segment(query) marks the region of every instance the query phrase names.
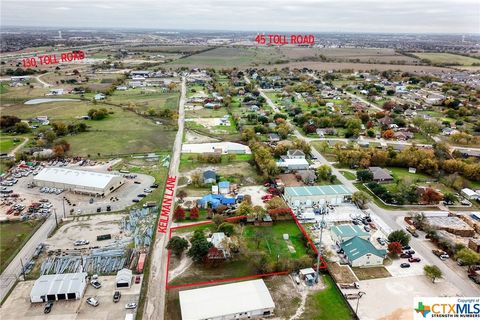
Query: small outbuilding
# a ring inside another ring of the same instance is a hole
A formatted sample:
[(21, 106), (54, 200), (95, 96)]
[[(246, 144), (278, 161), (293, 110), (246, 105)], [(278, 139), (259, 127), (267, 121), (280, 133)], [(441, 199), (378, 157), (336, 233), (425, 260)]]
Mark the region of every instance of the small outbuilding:
[(204, 172), (203, 173), (203, 183), (205, 184), (209, 184), (216, 183), (216, 177), (217, 177), (216, 173), (212, 170), (208, 170)]
[(133, 275), (132, 270), (124, 268), (125, 269), (122, 269), (117, 272), (116, 281), (116, 288), (130, 288), (132, 283), (132, 277)]

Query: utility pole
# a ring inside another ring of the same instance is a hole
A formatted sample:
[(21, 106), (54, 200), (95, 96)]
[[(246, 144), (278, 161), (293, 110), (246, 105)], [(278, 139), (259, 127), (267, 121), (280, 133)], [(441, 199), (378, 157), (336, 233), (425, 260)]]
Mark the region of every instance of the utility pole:
[(362, 296), (366, 294), (365, 292), (360, 291), (359, 293), (358, 291), (358, 296), (357, 301), (355, 315), (356, 313), (357, 318), (359, 318), (358, 315), (358, 310), (359, 302)]
[(66, 218), (65, 205), (65, 196), (62, 197), (63, 212), (63, 216), (64, 220)]
[(325, 217), (326, 213), (325, 211), (322, 215), (322, 220), (320, 224), (320, 228), (319, 245), (317, 248), (317, 256), (316, 273), (316, 277), (315, 282), (318, 283), (319, 275), (319, 271), (320, 259), (322, 248), (322, 244), (323, 230), (325, 222)]
[(20, 258), (21, 267), (22, 269), (23, 278), (24, 282), (26, 280), (25, 271), (24, 265), (22, 259)]

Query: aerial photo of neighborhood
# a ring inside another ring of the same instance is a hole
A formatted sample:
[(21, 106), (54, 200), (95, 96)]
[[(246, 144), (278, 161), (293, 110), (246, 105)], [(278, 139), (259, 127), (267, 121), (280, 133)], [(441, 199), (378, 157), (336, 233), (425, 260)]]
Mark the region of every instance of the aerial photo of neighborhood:
[(141, 0), (55, 1), (1, 0), (0, 17), (0, 320), (219, 320), (244, 319), (307, 320), (379, 320), (480, 319), (480, 2), (476, 0), (301, 0), (243, 1)]

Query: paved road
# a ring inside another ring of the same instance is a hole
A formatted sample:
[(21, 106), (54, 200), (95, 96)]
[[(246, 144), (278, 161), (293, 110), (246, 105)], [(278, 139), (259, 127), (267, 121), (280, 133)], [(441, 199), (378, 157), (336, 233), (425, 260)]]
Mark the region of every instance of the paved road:
[(16, 152), (22, 148), (29, 140), (29, 138), (27, 137), (25, 137), (23, 142), (22, 143), (18, 145), (8, 153), (8, 156), (13, 157), (14, 157)]
[[(420, 253), (430, 264), (434, 264), (438, 266), (444, 275), (445, 280), (458, 287), (465, 296), (480, 296), (480, 289), (468, 279), (465, 273), (460, 271), (458, 267), (453, 263), (440, 261), (432, 252), (428, 242), (420, 240), (420, 238), (412, 238), (411, 243), (412, 248)], [(368, 206), (383, 222), (393, 230), (404, 229), (405, 227), (401, 221), (409, 211), (391, 210), (387, 210), (380, 207), (373, 203), (369, 203)], [(311, 152), (318, 160), (322, 164), (326, 164), (330, 166), (332, 170), (332, 174), (336, 175), (339, 181), (353, 192), (358, 191), (353, 182), (345, 178), (342, 173), (328, 161), (312, 146)], [(261, 94), (266, 100), (269, 105), (276, 111), (278, 110), (274, 103), (260, 90)], [(301, 139), (306, 139), (296, 128), (293, 133), (297, 137)]]
[[(151, 259), (151, 268), (145, 307), (144, 310), (143, 319), (154, 320), (160, 320), (164, 319), (165, 306), (167, 261), (168, 251), (164, 248), (166, 247), (172, 221), (172, 213), (175, 206), (172, 206), (166, 234), (158, 233), (153, 248)], [(183, 76), (182, 81), (181, 95), (179, 105), (178, 129), (173, 148), (171, 164), (170, 163), (169, 176), (178, 176), (178, 171), (182, 146), (184, 127), (184, 106), (186, 98), (186, 80)], [(177, 182), (176, 184), (175, 190), (176, 192)]]
[(29, 240), (10, 263), (0, 276), (0, 300), (1, 302), (8, 293), (19, 277), (22, 269), (21, 259), (24, 265), (31, 259), (38, 245), (46, 240), (49, 235), (56, 226), (54, 214), (51, 214), (38, 230), (33, 234)]

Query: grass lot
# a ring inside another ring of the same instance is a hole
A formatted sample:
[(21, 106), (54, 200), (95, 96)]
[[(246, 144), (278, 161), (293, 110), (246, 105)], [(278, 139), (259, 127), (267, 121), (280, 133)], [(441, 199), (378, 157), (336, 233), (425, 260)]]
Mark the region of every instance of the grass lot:
[[(303, 235), (297, 225), (292, 221), (279, 221), (281, 222), (276, 222), (270, 227), (260, 227), (249, 225), (245, 226), (242, 232), (242, 236), (246, 239), (248, 249), (257, 252), (259, 251), (264, 252), (271, 261), (276, 261), (279, 257), (289, 259), (297, 259), (302, 257), (307, 254), (307, 249), (303, 240)], [(296, 252), (289, 251), (288, 243), (290, 242)], [(283, 238), (283, 234), (289, 234), (289, 241), (285, 241)]]
[(314, 141), (310, 142), (310, 143), (313, 148), (314, 148), (319, 152), (325, 157), (327, 161), (335, 161), (338, 159), (337, 158), (334, 152), (336, 150), (335, 149), (331, 147), (327, 147), (324, 152), (322, 148), (322, 142), (324, 141)]
[(425, 174), (421, 173), (410, 173), (407, 168), (390, 167), (386, 168), (386, 169), (390, 171), (395, 180), (399, 180), (405, 177), (409, 177), (415, 180), (416, 181), (424, 181), (433, 180), (433, 178)]
[(472, 57), (465, 57), (465, 56), (448, 53), (419, 53), (415, 52), (414, 55), (421, 59), (426, 59), (430, 60), (432, 64), (446, 64), (444, 65), (454, 64), (466, 66), (470, 66), (474, 63), (480, 63), (480, 59), (476, 59)]
[(10, 261), (23, 246), (24, 244), (29, 238), (33, 233), (32, 233), (40, 222), (38, 221), (28, 221), (24, 222), (20, 222), (0, 223), (0, 272), (2, 272), (8, 265)]
[(391, 275), (386, 268), (382, 266), (382, 267), (359, 268), (352, 268), (353, 271), (359, 280), (366, 280), (373, 279), (390, 277)]
[(31, 88), (27, 85), (22, 86), (14, 88), (10, 87), (1, 90), (0, 98), (3, 106), (7, 104), (15, 104), (22, 103), (27, 100), (34, 98), (39, 98), (44, 96), (49, 90), (45, 88)]
[(84, 101), (64, 101), (62, 102), (53, 102), (34, 105), (30, 105), (18, 104), (1, 108), (1, 113), (11, 115), (17, 116), (22, 119), (26, 119), (46, 115), (53, 121), (58, 120), (65, 121), (70, 120), (74, 121), (75, 117), (87, 115), (88, 111), (93, 108), (101, 108), (106, 106), (100, 105), (95, 107), (92, 102)]
[(117, 104), (126, 105), (134, 105), (142, 111), (147, 111), (152, 108), (157, 111), (161, 109), (166, 109), (177, 110), (179, 102), (179, 92), (173, 92), (165, 93), (158, 89), (146, 89), (136, 88), (134, 89), (129, 89), (125, 91), (115, 91), (112, 96), (108, 97), (107, 101)]
[(228, 112), (226, 108), (215, 109), (201, 108), (203, 109), (195, 110), (189, 110), (185, 112), (185, 117), (188, 118), (220, 118), (228, 114)]
[(15, 143), (14, 143), (12, 138), (4, 136), (5, 135), (0, 135), (0, 153), (7, 153), (15, 147)]
[(347, 171), (342, 171), (341, 169), (340, 173), (341, 172), (343, 176), (349, 180), (353, 181), (356, 180), (356, 175), (354, 173)]
[(353, 315), (349, 308), (349, 307), (339, 291), (335, 286), (333, 279), (328, 275), (323, 275), (322, 279), (326, 286), (326, 288), (318, 292), (310, 294), (307, 298), (305, 306), (305, 310), (301, 317), (302, 319), (321, 320), (349, 320), (353, 318)]
[[(187, 153), (182, 153), (180, 160), (180, 171), (186, 171), (191, 170), (203, 165), (208, 165), (210, 164), (199, 162), (197, 159), (197, 154)], [(218, 166), (227, 165), (231, 163), (240, 162), (246, 162), (252, 159), (252, 154), (239, 154), (231, 155), (221, 154), (221, 163), (213, 164), (209, 165)]]

